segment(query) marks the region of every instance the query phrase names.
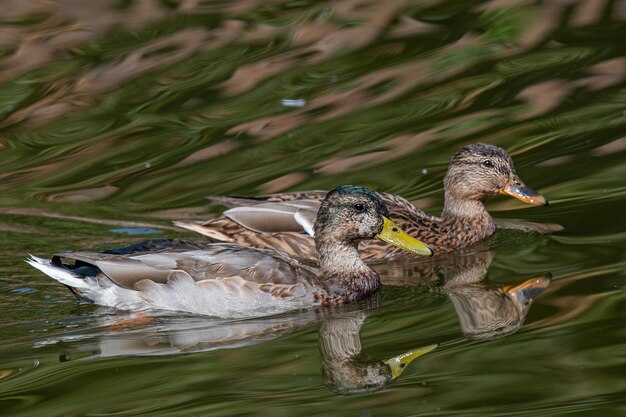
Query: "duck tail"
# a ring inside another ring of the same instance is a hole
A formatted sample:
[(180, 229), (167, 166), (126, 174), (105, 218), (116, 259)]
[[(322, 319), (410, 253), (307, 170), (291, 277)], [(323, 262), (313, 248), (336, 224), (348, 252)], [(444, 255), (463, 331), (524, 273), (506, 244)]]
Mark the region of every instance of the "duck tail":
[(49, 260), (29, 254), (30, 258), (26, 259), (25, 262), (59, 282), (73, 289), (88, 289), (89, 287), (88, 283), (79, 275), (59, 265), (55, 265)]

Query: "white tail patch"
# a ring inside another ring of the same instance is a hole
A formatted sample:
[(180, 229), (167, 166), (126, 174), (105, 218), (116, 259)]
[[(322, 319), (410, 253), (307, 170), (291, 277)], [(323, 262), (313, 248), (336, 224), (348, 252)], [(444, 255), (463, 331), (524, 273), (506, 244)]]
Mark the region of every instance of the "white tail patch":
[(59, 282), (63, 284), (79, 290), (78, 292), (82, 298), (87, 299), (97, 304), (128, 310), (149, 308), (150, 306), (142, 299), (137, 291), (118, 287), (106, 278), (100, 279), (93, 277), (82, 277), (62, 267), (51, 264), (49, 260), (30, 255), (26, 262), (30, 265)]
[(28, 264), (61, 283), (74, 288), (86, 289), (91, 288), (84, 279), (61, 267), (53, 265), (49, 260), (30, 255), (30, 258), (25, 260)]

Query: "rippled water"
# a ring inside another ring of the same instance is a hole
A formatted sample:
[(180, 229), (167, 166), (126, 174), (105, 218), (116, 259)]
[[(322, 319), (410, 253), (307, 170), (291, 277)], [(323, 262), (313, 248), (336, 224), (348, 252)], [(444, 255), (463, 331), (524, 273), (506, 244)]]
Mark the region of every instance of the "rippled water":
[[(562, 1), (273, 1), (54, 1), (5, 0), (0, 11), (0, 286), (0, 414), (10, 416), (156, 415), (179, 416), (299, 415), (376, 416), (404, 415), (585, 416), (626, 414), (625, 252), (626, 94), (626, 3), (608, 0)], [(46, 255), (68, 249), (103, 249), (151, 237), (202, 238), (171, 226), (171, 219), (206, 219), (213, 211), (202, 198), (209, 193), (249, 195), (286, 190), (325, 189), (348, 182), (403, 195), (431, 213), (442, 208), (442, 181), (448, 160), (464, 143), (490, 141), (510, 150), (523, 181), (550, 198), (549, 208), (530, 207), (498, 197), (487, 204), (496, 218), (559, 224), (565, 229), (548, 236), (501, 229), (487, 244), (439, 261), (438, 275), (422, 276), (425, 261), (419, 259), (380, 266), (387, 286), (369, 301), (331, 311), (309, 310), (263, 319), (230, 321), (184, 315), (132, 314), (77, 303), (66, 289), (24, 264), (27, 253)], [(438, 348), (413, 361), (397, 380), (368, 378), (390, 357), (434, 343)], [(539, 281), (542, 286), (530, 308), (516, 313), (502, 294), (503, 286)], [(469, 277), (473, 285), (458, 284)]]

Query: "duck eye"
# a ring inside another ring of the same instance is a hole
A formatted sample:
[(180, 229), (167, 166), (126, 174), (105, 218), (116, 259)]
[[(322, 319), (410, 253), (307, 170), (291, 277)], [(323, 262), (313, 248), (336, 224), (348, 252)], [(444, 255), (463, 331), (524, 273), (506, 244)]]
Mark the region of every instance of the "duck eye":
[(353, 205), (353, 208), (358, 212), (363, 212), (365, 210), (365, 206), (364, 205), (360, 203), (357, 203)]
[(491, 168), (494, 166), (493, 162), (490, 160), (488, 159), (484, 161), (483, 160), (482, 165), (486, 167)]

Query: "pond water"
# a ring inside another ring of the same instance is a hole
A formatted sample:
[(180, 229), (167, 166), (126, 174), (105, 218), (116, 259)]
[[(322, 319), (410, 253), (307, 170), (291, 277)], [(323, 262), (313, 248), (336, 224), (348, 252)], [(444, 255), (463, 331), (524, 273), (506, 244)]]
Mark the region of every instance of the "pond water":
[[(240, 416), (245, 415), (302, 416), (589, 416), (626, 415), (626, 42), (626, 2), (609, 0), (560, 1), (317, 1), (67, 0), (3, 0), (0, 21), (0, 416)], [(502, 229), (485, 244), (456, 255), (433, 260), (413, 259), (379, 266), (386, 286), (370, 300), (333, 310), (305, 310), (262, 319), (230, 320), (157, 312), (136, 315), (77, 302), (65, 288), (25, 264), (28, 252), (42, 256), (69, 249), (100, 250), (155, 237), (204, 238), (173, 226), (171, 220), (208, 218), (219, 212), (202, 198), (209, 194), (251, 195), (288, 190), (327, 189), (348, 182), (402, 195), (433, 215), (443, 206), (443, 178), (449, 158), (464, 144), (481, 141), (499, 144), (512, 154), (521, 179), (550, 199), (550, 207), (536, 207), (500, 197), (489, 200), (488, 208), (498, 220), (520, 219), (563, 227), (549, 235)], [(539, 284), (532, 305), (513, 311), (501, 288), (527, 281)], [(434, 344), (436, 348), (413, 361), (396, 380), (384, 376), (385, 359)], [(453, 285), (458, 276), (475, 278), (471, 286)], [(437, 275), (423, 273), (430, 261), (439, 264)]]

